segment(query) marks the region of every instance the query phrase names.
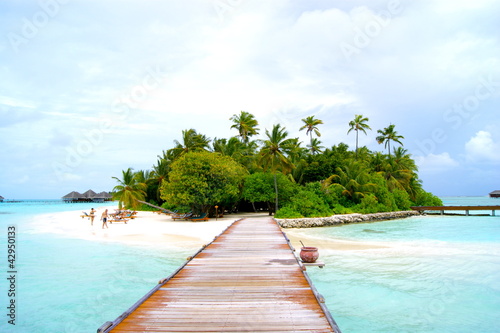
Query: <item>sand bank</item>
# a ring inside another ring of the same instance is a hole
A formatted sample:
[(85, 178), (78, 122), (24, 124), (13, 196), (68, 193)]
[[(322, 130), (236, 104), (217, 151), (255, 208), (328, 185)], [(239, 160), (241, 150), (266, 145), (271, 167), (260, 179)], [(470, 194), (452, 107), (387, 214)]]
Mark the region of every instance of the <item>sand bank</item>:
[[(108, 223), (108, 228), (103, 229), (100, 217), (105, 208), (110, 212), (114, 212), (117, 206), (110, 206), (97, 208), (93, 225), (87, 217), (81, 218), (82, 211), (70, 211), (37, 215), (31, 225), (31, 233), (50, 233), (59, 235), (63, 237), (99, 241), (119, 242), (132, 245), (145, 245), (154, 246), (198, 248), (210, 242), (232, 223), (236, 220), (248, 216), (243, 214), (233, 214), (220, 218), (197, 222), (182, 220), (174, 220), (168, 215), (151, 212), (139, 211), (136, 218), (128, 220), (126, 224), (121, 222)], [(259, 216), (268, 216), (265, 214), (255, 214)]]
[(378, 242), (351, 241), (342, 239), (337, 239), (333, 238), (329, 239), (320, 239), (307, 235), (307, 229), (303, 229), (304, 231), (300, 229), (283, 229), (297, 251), (302, 247), (301, 241), (307, 246), (312, 246), (317, 247), (322, 250), (347, 251), (366, 250), (389, 248), (390, 247), (386, 243)]
[[(232, 223), (236, 220), (246, 217), (268, 217), (268, 213), (255, 213), (231, 214), (224, 217), (207, 221), (194, 222), (182, 220), (174, 220), (168, 215), (151, 212), (138, 211), (137, 218), (129, 220), (127, 224), (119, 222), (108, 223), (108, 228), (102, 229), (101, 214), (107, 208), (109, 212), (114, 212), (117, 206), (99, 207), (92, 226), (88, 218), (81, 218), (82, 211), (70, 211), (37, 215), (32, 224), (31, 233), (50, 233), (59, 235), (63, 237), (105, 242), (118, 242), (131, 245), (142, 245), (160, 247), (179, 247), (196, 250), (210, 242)], [(301, 241), (310, 246), (314, 246), (324, 249), (339, 251), (367, 250), (389, 247), (385, 244), (374, 242), (365, 242), (334, 239), (319, 239), (308, 236), (305, 229), (283, 229), (296, 249), (300, 249)]]

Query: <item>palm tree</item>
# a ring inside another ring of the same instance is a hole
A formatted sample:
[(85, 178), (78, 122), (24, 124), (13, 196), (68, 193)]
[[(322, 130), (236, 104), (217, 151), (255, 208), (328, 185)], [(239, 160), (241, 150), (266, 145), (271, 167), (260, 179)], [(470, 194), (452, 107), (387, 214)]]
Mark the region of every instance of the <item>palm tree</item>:
[(377, 131), (380, 135), (376, 137), (377, 143), (381, 144), (385, 142), (385, 147), (389, 148), (388, 149), (389, 156), (391, 156), (390, 143), (390, 141), (393, 141), (403, 145), (400, 139), (404, 139), (404, 137), (400, 135), (399, 136), (395, 130), (394, 131), (395, 124), (391, 124), (387, 127), (383, 129), (385, 130), (379, 130)]
[(248, 143), (249, 137), (258, 134), (258, 123), (254, 116), (248, 112), (244, 111), (240, 111), (240, 115), (234, 114), (230, 119), (234, 124), (230, 127), (237, 129), (242, 142)]
[(359, 203), (364, 196), (374, 191), (377, 185), (369, 182), (369, 175), (368, 170), (364, 165), (356, 161), (352, 161), (343, 167), (336, 167), (336, 173), (325, 180), (322, 185), (327, 191), (331, 188), (339, 188), (344, 196), (350, 199), (351, 202), (355, 203)]
[(220, 153), (223, 155), (232, 157), (236, 159), (242, 155), (245, 148), (245, 144), (243, 143), (235, 137), (228, 138), (230, 139), (223, 138), (219, 139), (215, 138), (212, 143), (213, 151)]
[(413, 172), (417, 172), (418, 168), (413, 159), (412, 159), (410, 154), (408, 154), (408, 150), (401, 147), (396, 148), (398, 149), (393, 149), (394, 155), (393, 159), (398, 167), (398, 169), (403, 169), (408, 170)]
[(286, 140), (286, 143), (283, 144), (283, 151), (287, 153), (286, 154), (289, 160), (294, 164), (298, 161), (306, 158), (308, 152), (306, 148), (302, 147), (302, 142), (298, 139), (300, 138), (291, 138)]
[(181, 155), (190, 151), (196, 151), (205, 150), (209, 147), (210, 139), (204, 135), (198, 133), (194, 129), (182, 130), (182, 142), (174, 140), (175, 147), (169, 150), (167, 154), (173, 156), (171, 157), (176, 158)]
[(350, 121), (349, 124), (350, 128), (347, 133), (348, 134), (353, 130), (357, 131), (356, 132), (356, 159), (358, 156), (358, 137), (359, 131), (362, 131), (366, 136), (366, 131), (367, 129), (371, 130), (370, 126), (365, 123), (369, 120), (367, 117), (363, 117), (362, 115), (355, 115), (355, 116), (354, 120)]
[(115, 177), (111, 177), (118, 181), (119, 185), (116, 185), (113, 190), (113, 198), (119, 200), (119, 206), (131, 207), (135, 209), (139, 204), (137, 200), (143, 201), (145, 198), (147, 185), (143, 182), (138, 181), (138, 178), (134, 172), (132, 168), (128, 168), (126, 171), (122, 171), (122, 179)]
[(321, 142), (322, 143), (319, 139), (315, 138), (313, 138), (310, 145), (307, 145), (307, 146), (312, 154), (320, 153), (324, 147), (325, 146), (321, 146)]
[(263, 146), (259, 154), (260, 156), (260, 161), (264, 168), (264, 170), (270, 170), (274, 175), (275, 197), (275, 213), (278, 209), (278, 191), (276, 174), (279, 169), (284, 173), (290, 172), (293, 168), (293, 164), (286, 155), (287, 151), (287, 147), (291, 147), (293, 144), (293, 139), (287, 139), (288, 133), (284, 127), (279, 124), (273, 126), (272, 132), (270, 132), (266, 129), (267, 140), (263, 140)]
[(374, 156), (371, 163), (375, 167), (374, 170), (386, 179), (388, 187), (391, 191), (395, 188), (407, 191), (410, 195), (415, 190), (411, 186), (418, 186), (418, 182), (415, 181), (416, 175), (418, 168), (414, 161), (404, 148), (400, 147), (394, 150), (394, 155), (391, 159), (386, 156), (379, 153)]
[(301, 120), (304, 122), (304, 126), (302, 126), (299, 130), (307, 129), (306, 130), (306, 135), (309, 134), (310, 136), (310, 145), (312, 148), (313, 144), (313, 140), (312, 135), (313, 131), (318, 137), (322, 136), (318, 129), (317, 125), (323, 124), (322, 120), (316, 119), (315, 120), (314, 116), (310, 116)]
[(160, 204), (164, 201), (161, 198), (161, 193), (160, 191), (161, 185), (164, 180), (168, 180), (168, 176), (170, 169), (171, 160), (167, 158), (167, 155), (164, 151), (164, 157), (159, 157), (157, 164), (153, 166), (153, 169), (150, 175), (150, 177), (147, 183), (152, 187), (155, 194), (155, 201)]

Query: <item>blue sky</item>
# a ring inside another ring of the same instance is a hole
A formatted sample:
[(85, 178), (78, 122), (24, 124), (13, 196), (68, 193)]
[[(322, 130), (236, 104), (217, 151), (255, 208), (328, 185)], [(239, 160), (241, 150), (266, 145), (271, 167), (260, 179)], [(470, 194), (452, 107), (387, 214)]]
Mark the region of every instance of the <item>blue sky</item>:
[(284, 125), (292, 136), (307, 140), (304, 132), (299, 132), (302, 118), (312, 115), (323, 120), (321, 142), (327, 147), (343, 142), (354, 148), (355, 135), (347, 135), (348, 123), (357, 113), (368, 117), (372, 131), (360, 136), (360, 144), (377, 151), (384, 148), (375, 142), (376, 130), (395, 124), (406, 148), (417, 161), (425, 189), (439, 195), (483, 195), (500, 188), (500, 20), (500, 3), (494, 0), (402, 1), (281, 0), (105, 1), (51, 0), (29, 1), (5, 0), (0, 3), (0, 141), (0, 195), (10, 199), (59, 198), (71, 191), (111, 190), (116, 183), (112, 178), (128, 167), (138, 170), (151, 168), (163, 150), (171, 148), (183, 129), (193, 128), (211, 138), (237, 135), (228, 118), (242, 110), (254, 113), (264, 130), (279, 122)]

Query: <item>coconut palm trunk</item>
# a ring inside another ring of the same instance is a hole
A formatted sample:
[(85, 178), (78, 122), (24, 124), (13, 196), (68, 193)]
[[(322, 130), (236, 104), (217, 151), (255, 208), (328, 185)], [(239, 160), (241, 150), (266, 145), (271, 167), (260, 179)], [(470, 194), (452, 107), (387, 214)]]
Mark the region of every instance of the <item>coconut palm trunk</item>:
[(279, 203), (278, 200), (278, 193), (277, 176), (275, 171), (274, 173), (274, 179), (275, 195), (275, 213), (277, 212)]

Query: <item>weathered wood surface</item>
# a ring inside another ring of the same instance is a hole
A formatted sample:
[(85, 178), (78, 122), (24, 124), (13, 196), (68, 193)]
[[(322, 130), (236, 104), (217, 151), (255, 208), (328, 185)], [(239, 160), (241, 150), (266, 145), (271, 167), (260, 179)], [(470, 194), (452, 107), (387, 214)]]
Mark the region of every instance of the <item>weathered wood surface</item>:
[(293, 332), (340, 332), (336, 324), (325, 305), (320, 302), (321, 296), (316, 293), (307, 275), (300, 266), (286, 238), (274, 220), (270, 218), (244, 219), (236, 222), (184, 266), (180, 271), (159, 287), (134, 311), (121, 321), (116, 319), (112, 327), (104, 332)]

